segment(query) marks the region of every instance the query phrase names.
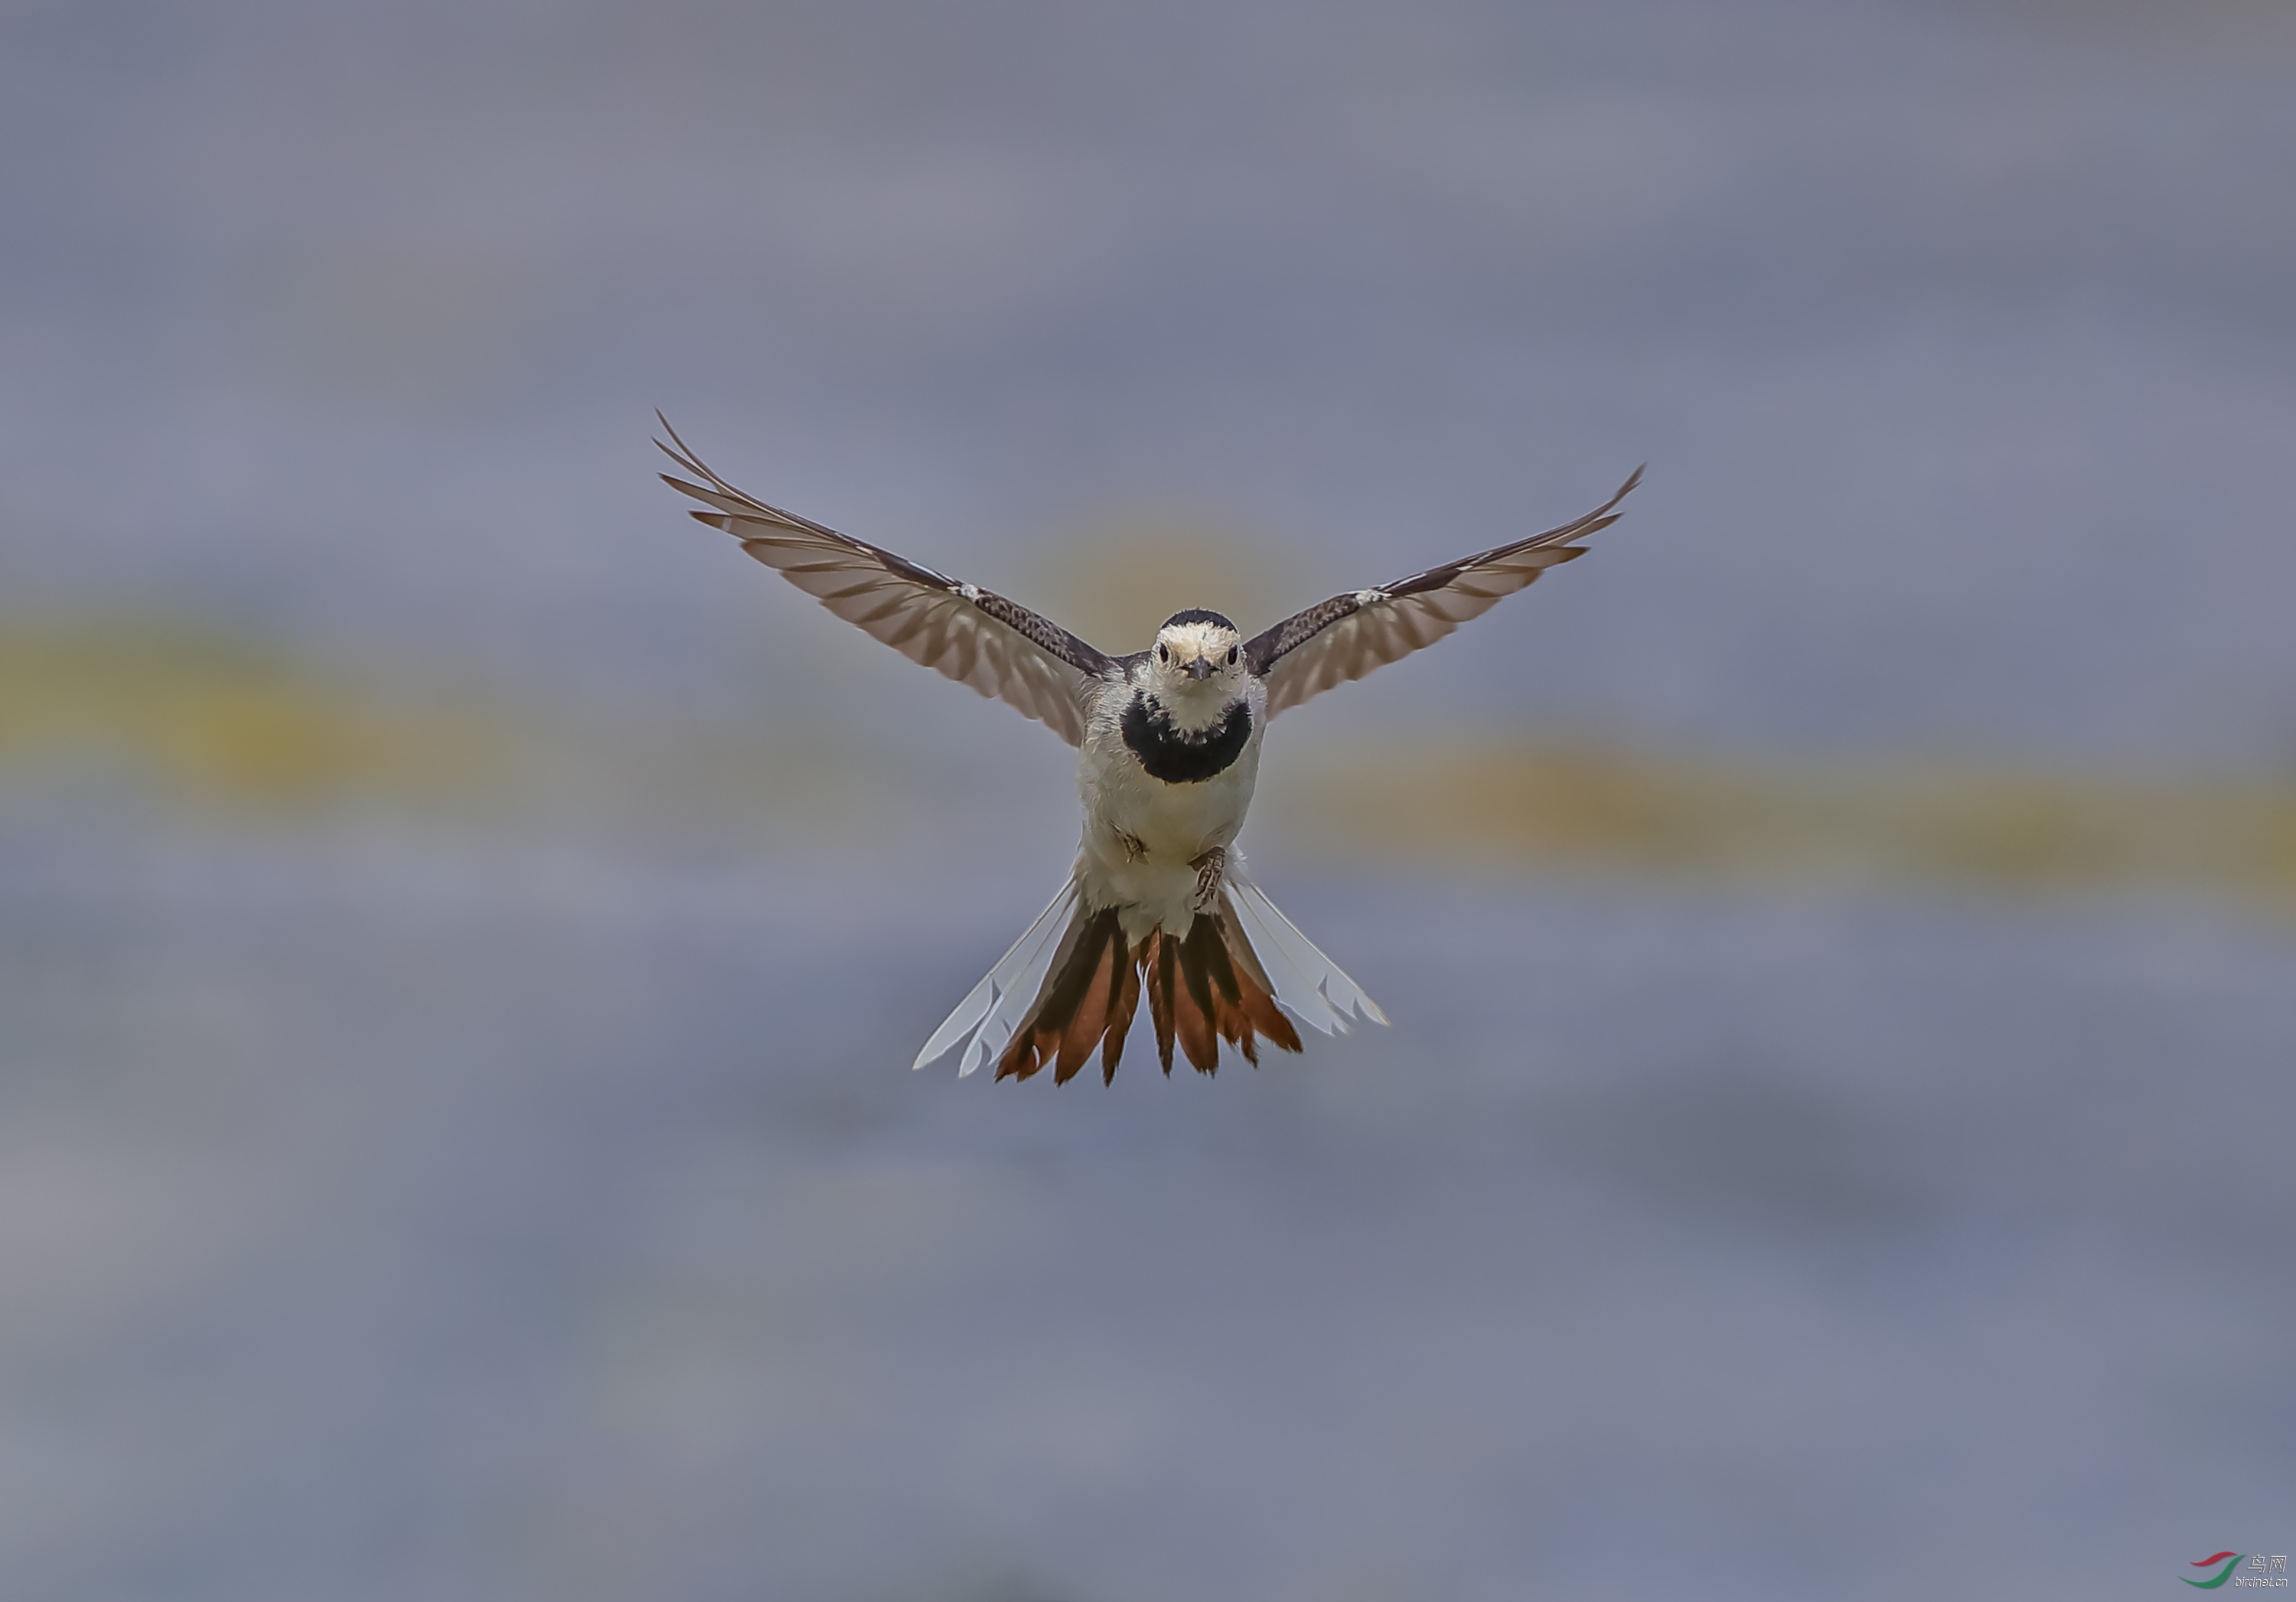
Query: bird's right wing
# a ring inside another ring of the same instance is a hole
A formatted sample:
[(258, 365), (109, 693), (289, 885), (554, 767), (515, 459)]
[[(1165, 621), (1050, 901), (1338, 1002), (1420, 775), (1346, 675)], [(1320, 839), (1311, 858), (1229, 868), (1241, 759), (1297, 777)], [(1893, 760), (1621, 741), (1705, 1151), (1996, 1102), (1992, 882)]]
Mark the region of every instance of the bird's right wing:
[(1568, 542), (1606, 528), (1617, 520), (1615, 508), (1640, 481), (1640, 466), (1605, 505), (1565, 525), (1396, 580), (1382, 587), (1337, 596), (1287, 619), (1242, 645), (1252, 671), (1265, 678), (1269, 718), (1434, 642), (1536, 580), (1546, 569), (1577, 558), (1586, 549)]
[(701, 462), (662, 417), (672, 444), (654, 443), (701, 483), (662, 473), (669, 486), (713, 509), (690, 514), (739, 538), (748, 554), (821, 601), (825, 607), (906, 656), (1044, 723), (1073, 745), (1082, 744), (1087, 692), (1101, 678), (1121, 672), (1119, 664), (1090, 645), (1026, 607), (749, 497), (723, 480)]

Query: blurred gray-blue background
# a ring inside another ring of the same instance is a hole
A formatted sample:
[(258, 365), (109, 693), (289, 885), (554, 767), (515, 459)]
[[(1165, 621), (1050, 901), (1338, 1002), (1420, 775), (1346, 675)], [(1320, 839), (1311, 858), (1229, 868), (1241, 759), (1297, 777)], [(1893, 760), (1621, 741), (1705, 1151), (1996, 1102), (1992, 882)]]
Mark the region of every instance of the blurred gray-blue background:
[[(2296, 16), (2273, 0), (1562, 5), (431, 4), (9, 0), (0, 10), (0, 1590), (39, 1602), (823, 1598), (826, 1602), (2166, 1594), (2196, 1557), (2296, 1547)], [(1647, 457), (1651, 477), (1595, 555), (1437, 649), (1283, 720), (1246, 845), (1269, 890), (1397, 1021), (1259, 1070), (1161, 1080), (1139, 1046), (1111, 1090), (910, 1074), (914, 1048), (1060, 883), (1075, 838), (1069, 752), (1040, 728), (900, 661), (682, 518), (645, 442), (657, 405), (736, 483), (1045, 609), (1119, 651), (1179, 605), (1275, 615), (1578, 513)]]

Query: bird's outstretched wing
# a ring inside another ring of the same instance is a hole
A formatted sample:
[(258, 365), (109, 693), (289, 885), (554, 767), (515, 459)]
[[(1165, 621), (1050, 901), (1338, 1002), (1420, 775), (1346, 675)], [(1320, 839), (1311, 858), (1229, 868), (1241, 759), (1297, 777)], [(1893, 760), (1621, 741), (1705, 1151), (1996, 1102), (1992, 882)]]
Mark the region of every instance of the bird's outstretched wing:
[(1252, 670), (1267, 680), (1267, 714), (1273, 716), (1342, 682), (1353, 680), (1438, 640), (1538, 579), (1544, 570), (1580, 556), (1586, 548), (1568, 543), (1614, 523), (1616, 506), (1636, 486), (1644, 471), (1639, 467), (1605, 505), (1568, 524), (1370, 589), (1336, 596), (1271, 628), (1242, 646)]
[(713, 509), (690, 513), (695, 519), (734, 536), (751, 557), (775, 570), (832, 611), (914, 661), (1043, 722), (1074, 746), (1082, 743), (1086, 725), (1085, 694), (1094, 681), (1122, 671), (1106, 654), (1025, 606), (761, 502), (732, 487), (704, 464), (658, 413), (671, 444), (654, 443), (701, 483), (663, 473), (665, 483)]

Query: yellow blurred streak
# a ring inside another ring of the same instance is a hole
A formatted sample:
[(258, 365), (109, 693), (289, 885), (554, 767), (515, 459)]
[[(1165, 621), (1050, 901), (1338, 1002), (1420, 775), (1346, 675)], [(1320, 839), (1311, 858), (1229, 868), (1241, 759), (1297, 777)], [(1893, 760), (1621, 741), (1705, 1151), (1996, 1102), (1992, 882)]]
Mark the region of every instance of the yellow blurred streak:
[[(1633, 752), (1592, 742), (1456, 740), (1402, 730), (1283, 739), (1263, 767), (1257, 834), (1347, 858), (1600, 872), (1771, 885), (1823, 882), (1964, 885), (2018, 895), (2155, 886), (2296, 910), (2296, 782), (2286, 778), (2136, 778), (1947, 760), (1858, 763)], [(734, 725), (554, 706), (521, 716), (463, 687), (390, 693), (232, 633), (166, 619), (0, 620), (0, 783), (75, 769), (207, 815), (315, 813), (349, 801), (466, 823), (568, 821), (652, 840), (773, 824), (799, 827), (808, 843), (865, 839), (931, 801), (930, 788), (871, 768), (835, 742)], [(1144, 589), (1136, 608), (1152, 629), (1168, 599)]]
[(569, 824), (669, 839), (748, 826), (763, 817), (802, 824), (808, 836), (832, 839), (882, 826), (851, 752), (818, 737), (584, 706), (519, 706), (443, 677), (384, 686), (233, 632), (167, 618), (0, 619), (0, 796), (14, 783), (67, 776), (78, 794), (91, 787), (216, 817), (272, 818), (357, 809), (460, 823)]
[(1270, 764), (1263, 785), (1267, 806), (1290, 834), (1314, 849), (1429, 860), (1610, 870), (1773, 883), (1816, 881), (1956, 883), (2024, 893), (2158, 885), (2296, 907), (2296, 783), (2277, 779), (2136, 779), (1902, 759), (1869, 765), (1665, 757), (1575, 743), (1446, 743), (1403, 736), (1376, 739), (1377, 763), (1328, 743)]
[(0, 620), (0, 776), (37, 766), (78, 765), (126, 773), (156, 791), (226, 806), (299, 809), (367, 788), (438, 798), (465, 795), (502, 774), (511, 741), (499, 722), (465, 706), (380, 695), (308, 670), (274, 650), (221, 630), (166, 619)]

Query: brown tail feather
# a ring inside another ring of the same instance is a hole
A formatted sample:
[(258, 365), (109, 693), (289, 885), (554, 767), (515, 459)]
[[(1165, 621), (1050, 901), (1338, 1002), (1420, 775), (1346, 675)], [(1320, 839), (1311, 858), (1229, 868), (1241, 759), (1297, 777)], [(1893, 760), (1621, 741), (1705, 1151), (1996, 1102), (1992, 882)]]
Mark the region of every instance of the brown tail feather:
[(1109, 908), (1079, 921), (1073, 941), (1064, 941), (1065, 953), (1052, 969), (1029, 1018), (1018, 1028), (999, 1059), (996, 1077), (1029, 1078), (1049, 1061), (1056, 1061), (1062, 1055), (1065, 1037), (1078, 1010), (1086, 1002), (1102, 953), (1111, 941), (1122, 941), (1116, 909)]
[(1220, 932), (1218, 916), (1198, 916), (1193, 923), (1185, 942), (1187, 947), (1198, 952), (1205, 973), (1227, 1004), (1240, 1003), (1241, 994), (1236, 975)]
[(1177, 1033), (1186, 1057), (1200, 1072), (1215, 1073), (1218, 1063), (1218, 1040), (1214, 1027), (1215, 1006), (1201, 948), (1186, 940), (1177, 941), (1180, 983), (1175, 989), (1173, 998)]
[[(1226, 910), (1225, 900), (1218, 927), (1242, 990), (1241, 1006), (1251, 1025), (1283, 1049), (1295, 1053), (1302, 1051), (1301, 1041), (1291, 1019), (1277, 1007), (1273, 996), (1274, 987), (1234, 916)], [(1246, 1056), (1256, 1064), (1256, 1056), (1246, 1047)]]
[(1111, 1083), (1141, 995), (1141, 974), (1144, 964), (1129, 959), (1118, 964), (1117, 980), (1119, 988), (1102, 1046), (1102, 1062), (1104, 1085)]
[(1078, 1072), (1106, 1032), (1115, 993), (1120, 984), (1117, 971), (1124, 944), (1120, 932), (1111, 918), (1107, 938), (1099, 940), (1091, 974), (1081, 998), (1061, 1039), (1054, 1083), (1064, 1084)]
[(1146, 983), (1163, 1074), (1169, 1078), (1176, 1031), (1172, 997), (1176, 986), (1177, 943), (1167, 940), (1160, 931), (1152, 932), (1145, 943), (1146, 955), (1142, 966)]
[(1199, 916), (1193, 924), (1185, 944), (1197, 952), (1214, 991), (1211, 1020), (1219, 1037), (1238, 1047), (1248, 1062), (1256, 1068), (1258, 1058), (1251, 1025), (1241, 1007), (1242, 991), (1215, 916)]
[(1227, 1042), (1256, 1067), (1259, 1036), (1285, 1050), (1300, 1051), (1299, 1034), (1274, 1000), (1268, 978), (1224, 900), (1219, 912), (1197, 915), (1184, 939), (1154, 930), (1136, 948), (1128, 948), (1116, 908), (1087, 914), (1072, 928), (1029, 1017), (1015, 1031), (998, 1060), (996, 1078), (1027, 1078), (1051, 1064), (1056, 1083), (1065, 1083), (1079, 1071), (1098, 1045), (1105, 1082), (1111, 1082), (1144, 989), (1164, 1072), (1169, 1076), (1176, 1039), (1192, 1065), (1208, 1075), (1217, 1071), (1220, 1042)]

